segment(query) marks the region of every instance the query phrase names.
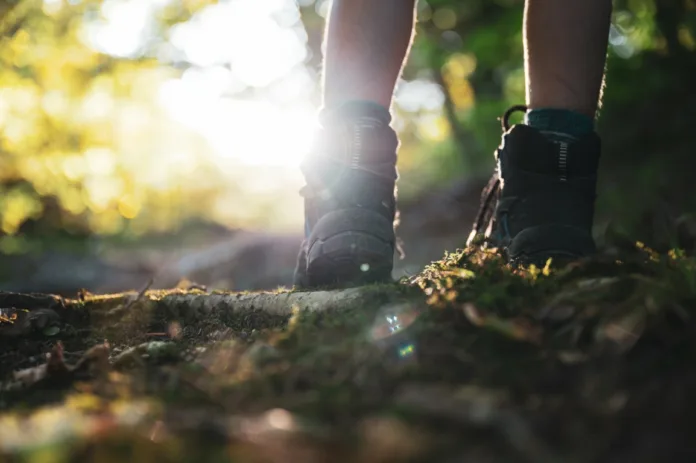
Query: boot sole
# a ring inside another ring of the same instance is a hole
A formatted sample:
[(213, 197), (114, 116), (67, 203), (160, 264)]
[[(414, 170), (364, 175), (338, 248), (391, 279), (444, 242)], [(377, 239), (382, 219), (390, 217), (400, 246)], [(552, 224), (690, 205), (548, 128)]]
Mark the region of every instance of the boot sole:
[(541, 268), (545, 267), (549, 259), (551, 259), (551, 266), (556, 269), (564, 267), (569, 264), (581, 259), (586, 256), (574, 254), (563, 250), (553, 249), (531, 254), (521, 254), (509, 259), (510, 263), (516, 266), (528, 267), (534, 264), (537, 268)]
[(590, 233), (575, 227), (553, 224), (531, 227), (520, 232), (512, 241), (507, 250), (510, 262), (519, 265), (528, 266), (533, 264), (538, 267), (544, 267), (548, 259), (552, 259), (552, 266), (558, 268), (592, 254), (596, 252), (595, 245)]
[(372, 211), (358, 208), (329, 212), (317, 223), (308, 240), (306, 263), (305, 284), (314, 287), (318, 286), (353, 285), (392, 281), (393, 260), (395, 239), (393, 225), (384, 217)]

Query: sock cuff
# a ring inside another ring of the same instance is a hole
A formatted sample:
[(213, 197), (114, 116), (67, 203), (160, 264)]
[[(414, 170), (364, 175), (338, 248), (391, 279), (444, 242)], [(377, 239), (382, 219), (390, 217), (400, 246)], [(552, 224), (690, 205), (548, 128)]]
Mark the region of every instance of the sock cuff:
[(529, 110), (525, 116), (525, 124), (544, 132), (548, 132), (578, 138), (593, 132), (594, 130), (594, 119), (584, 114), (571, 110), (551, 108), (539, 108)]
[(392, 119), (389, 110), (376, 102), (364, 100), (356, 100), (346, 102), (335, 108), (322, 108), (319, 113), (319, 119), (322, 125), (326, 126), (347, 121), (353, 121), (363, 119), (371, 119), (380, 124), (386, 126), (390, 124)]

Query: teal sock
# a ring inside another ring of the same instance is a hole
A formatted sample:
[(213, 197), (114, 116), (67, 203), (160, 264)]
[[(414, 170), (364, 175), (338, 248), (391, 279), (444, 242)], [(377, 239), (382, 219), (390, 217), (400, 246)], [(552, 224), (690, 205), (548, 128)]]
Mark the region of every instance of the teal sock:
[(577, 139), (594, 131), (594, 119), (588, 116), (571, 110), (548, 108), (540, 108), (529, 110), (525, 116), (525, 124), (529, 126), (537, 129), (553, 140)]

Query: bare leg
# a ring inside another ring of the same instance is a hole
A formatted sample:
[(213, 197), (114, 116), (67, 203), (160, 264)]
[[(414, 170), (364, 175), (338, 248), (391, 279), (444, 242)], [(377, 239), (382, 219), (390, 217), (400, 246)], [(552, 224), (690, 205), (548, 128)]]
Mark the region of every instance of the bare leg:
[(509, 126), (505, 113), (503, 142), (496, 152), (498, 168), (483, 196), (483, 202), (470, 239), (483, 232), (515, 264), (544, 266), (552, 260), (555, 266), (596, 252), (592, 231), (597, 172), (600, 153), (600, 140), (594, 129), (594, 120), (602, 92), (612, 0), (526, 0), (524, 28), (527, 111), (524, 124)]
[(295, 280), (297, 286), (310, 287), (391, 280), (395, 247), (394, 222), (396, 214), (395, 182), (398, 177), (396, 167), (398, 141), (396, 133), (390, 126), (390, 109), (394, 88), (411, 43), (415, 13), (415, 0), (333, 0), (327, 33), (324, 72), (324, 107), (320, 115), (321, 126), (314, 148), (301, 167), (308, 183), (303, 192), (305, 196), (305, 239), (298, 258)]
[(415, 0), (333, 0), (327, 33), (326, 53), (324, 69), (324, 107), (335, 107), (349, 101), (370, 101), (378, 103), (388, 109), (391, 104), (393, 91), (409, 48), (413, 33)]
[(594, 118), (599, 104), (602, 89), (611, 12), (612, 8), (611, 0), (527, 0), (525, 11), (525, 68), (527, 79), (527, 104), (531, 109), (550, 108), (570, 110)]

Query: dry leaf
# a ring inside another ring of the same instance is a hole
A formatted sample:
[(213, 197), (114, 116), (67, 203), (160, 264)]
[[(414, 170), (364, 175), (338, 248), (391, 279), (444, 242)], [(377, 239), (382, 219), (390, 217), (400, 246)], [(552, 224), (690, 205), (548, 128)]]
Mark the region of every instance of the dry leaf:
[(504, 319), (491, 315), (483, 315), (472, 303), (466, 303), (462, 308), (469, 321), (476, 326), (490, 329), (515, 340), (530, 342), (538, 345), (541, 341), (543, 330), (541, 326), (533, 324), (529, 320), (521, 318), (509, 319)]
[(620, 317), (614, 318), (603, 324), (599, 327), (596, 336), (599, 341), (608, 341), (616, 347), (619, 353), (624, 353), (631, 349), (636, 343), (644, 331), (646, 324), (646, 313), (642, 310), (636, 310)]

